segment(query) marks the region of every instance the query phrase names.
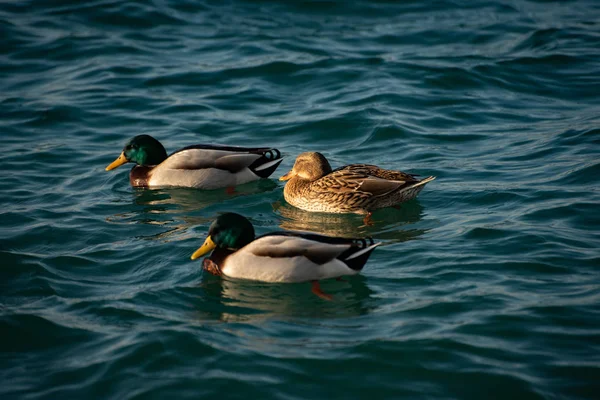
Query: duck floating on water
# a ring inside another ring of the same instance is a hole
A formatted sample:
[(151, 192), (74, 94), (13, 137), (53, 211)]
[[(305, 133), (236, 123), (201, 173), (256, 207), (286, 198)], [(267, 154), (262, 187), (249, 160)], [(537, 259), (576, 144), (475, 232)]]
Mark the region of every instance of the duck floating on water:
[(414, 175), (398, 171), (383, 169), (374, 165), (362, 164), (347, 165), (333, 170), (328, 161), (320, 152), (306, 152), (298, 155), (292, 170), (278, 179), (287, 182), (284, 189), (285, 200), (292, 205), (304, 210), (314, 212), (343, 213), (351, 213), (366, 214), (364, 223), (369, 224), (372, 211), (377, 209), (396, 206), (401, 203), (415, 198), (427, 183), (435, 179), (433, 175), (419, 181)]
[(131, 139), (125, 146), (119, 157), (106, 167), (106, 171), (112, 170), (126, 163), (131, 162), (136, 164), (130, 172), (130, 182), (133, 187), (159, 187), (172, 186), (208, 189), (229, 188), (270, 176), (282, 161), (281, 154), (276, 148), (253, 148), (213, 145), (194, 145), (183, 148), (168, 156), (166, 150), (160, 142), (151, 136), (147, 135), (138, 135)]
[(191, 259), (194, 260), (212, 251), (211, 256), (203, 261), (203, 268), (214, 275), (222, 275), (235, 278), (269, 282), (312, 282), (312, 293), (324, 299), (331, 300), (331, 296), (321, 291), (319, 283), (320, 280), (358, 274), (366, 263), (371, 253), (379, 244), (369, 239), (353, 239), (335, 238), (313, 234), (308, 234), (293, 232), (279, 232), (269, 233), (256, 238), (254, 228), (251, 222), (240, 214), (226, 213), (219, 216), (210, 226), (208, 236), (201, 247), (192, 254)]

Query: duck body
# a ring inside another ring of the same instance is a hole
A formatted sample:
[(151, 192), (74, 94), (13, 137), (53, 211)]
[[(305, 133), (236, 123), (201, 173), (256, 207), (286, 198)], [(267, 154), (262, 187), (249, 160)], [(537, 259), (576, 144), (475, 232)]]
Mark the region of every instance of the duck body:
[(275, 283), (293, 283), (314, 281), (358, 274), (364, 266), (371, 252), (377, 244), (369, 244), (365, 241), (348, 239), (332, 240), (333, 238), (316, 235), (306, 235), (299, 233), (288, 232), (286, 233), (272, 233), (258, 238), (235, 252), (215, 250), (209, 259), (219, 266), (221, 273), (226, 276), (233, 278)]
[(303, 210), (316, 212), (368, 214), (372, 211), (377, 209), (394, 206), (414, 198), (418, 195), (427, 183), (436, 178), (432, 176), (419, 181), (414, 175), (398, 171), (383, 169), (374, 165), (364, 164), (355, 164), (344, 166), (332, 171), (328, 162), (321, 153), (304, 153), (299, 155), (293, 169), (279, 180), (289, 180), (284, 189), (284, 196), (287, 202)]
[(185, 147), (167, 156), (163, 146), (155, 139), (147, 135), (138, 135), (128, 142), (120, 156), (111, 164), (105, 170), (111, 170), (127, 162), (137, 163), (130, 172), (130, 182), (133, 187), (147, 187), (151, 188), (171, 186), (188, 187), (208, 190), (235, 186), (270, 176), (280, 164), (282, 160), (280, 152), (273, 148), (251, 148), (230, 146), (208, 145), (197, 145)]
[(322, 293), (318, 285), (319, 280), (358, 274), (363, 268), (372, 252), (379, 244), (371, 240), (336, 238), (319, 235), (294, 232), (281, 232), (271, 233), (255, 238), (252, 224), (243, 216), (233, 213), (227, 213), (219, 216), (209, 229), (209, 233), (203, 245), (191, 255), (193, 260), (211, 252), (210, 257), (204, 260), (203, 266), (208, 272), (233, 278), (276, 283), (313, 282), (313, 292), (323, 298), (330, 299), (329, 295)]

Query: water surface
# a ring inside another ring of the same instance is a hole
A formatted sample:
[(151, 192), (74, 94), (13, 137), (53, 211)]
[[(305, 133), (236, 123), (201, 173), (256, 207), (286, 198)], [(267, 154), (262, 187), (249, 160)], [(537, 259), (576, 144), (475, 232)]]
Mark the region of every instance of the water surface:
[[(0, 218), (0, 395), (4, 398), (46, 399), (67, 398), (366, 398), (594, 398), (600, 390), (599, 184), (600, 168), (600, 6), (594, 1), (553, 2), (516, 0), (408, 2), (362, 1), (136, 1), (6, 1), (0, 4), (0, 115), (2, 130)], [(278, 147), (286, 157), (274, 178), (288, 171), (300, 151), (323, 151), (334, 167), (360, 161), (436, 178), (414, 202), (374, 213), (375, 226), (364, 227), (360, 215), (307, 214), (286, 204), (277, 179), (243, 185), (233, 194), (182, 189), (139, 190), (128, 187), (127, 168), (104, 172), (129, 138), (140, 133), (156, 136), (170, 152), (193, 143)], [(359, 277), (321, 284), (336, 299), (327, 303), (312, 295), (308, 284), (277, 285), (221, 279), (201, 273), (200, 263), (189, 260), (218, 212), (241, 212), (252, 220), (259, 234), (282, 229), (311, 230), (330, 235), (372, 237), (382, 242)]]

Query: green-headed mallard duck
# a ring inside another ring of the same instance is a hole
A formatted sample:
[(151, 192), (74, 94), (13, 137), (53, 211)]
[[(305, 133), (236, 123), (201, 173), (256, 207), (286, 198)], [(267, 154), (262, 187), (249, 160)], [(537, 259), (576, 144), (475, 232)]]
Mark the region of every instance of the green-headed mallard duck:
[(303, 282), (312, 281), (312, 292), (325, 299), (332, 298), (320, 290), (318, 280), (357, 274), (361, 271), (372, 251), (380, 243), (374, 244), (372, 240), (334, 238), (320, 235), (291, 232), (281, 232), (271, 233), (255, 238), (255, 232), (251, 222), (241, 215), (233, 213), (226, 213), (219, 216), (210, 226), (207, 238), (202, 246), (192, 254), (191, 259), (196, 259), (212, 251), (211, 256), (204, 260), (203, 266), (209, 273), (236, 278), (269, 282)]
[(201, 189), (213, 189), (230, 187), (267, 177), (272, 174), (282, 161), (281, 154), (276, 148), (250, 148), (214, 145), (192, 145), (179, 150), (168, 156), (166, 150), (159, 141), (148, 135), (138, 135), (129, 141), (118, 158), (106, 167), (106, 172), (130, 161), (136, 164), (130, 172), (130, 184), (135, 187), (157, 187), (170, 186), (191, 187)]
[(329, 161), (319, 152), (305, 152), (298, 156), (292, 169), (279, 180), (288, 181), (284, 189), (284, 196), (287, 202), (303, 210), (317, 212), (366, 214), (365, 223), (369, 220), (372, 211), (381, 208), (393, 206), (416, 197), (426, 184), (436, 178), (432, 176), (419, 180), (413, 175), (398, 171), (386, 170), (373, 165), (361, 164), (355, 164), (344, 166), (332, 171)]

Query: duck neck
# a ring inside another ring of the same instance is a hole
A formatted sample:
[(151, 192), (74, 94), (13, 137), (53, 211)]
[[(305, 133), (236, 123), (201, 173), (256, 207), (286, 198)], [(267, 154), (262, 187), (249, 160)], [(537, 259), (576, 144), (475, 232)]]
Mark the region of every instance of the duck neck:
[(308, 180), (295, 176), (287, 182), (284, 188), (284, 196), (286, 199), (293, 194), (303, 194), (309, 189), (312, 182)]
[(234, 253), (234, 250), (216, 247), (213, 251), (210, 256), (210, 260), (214, 262), (221, 270), (223, 266), (225, 261), (225, 260), (230, 254)]

